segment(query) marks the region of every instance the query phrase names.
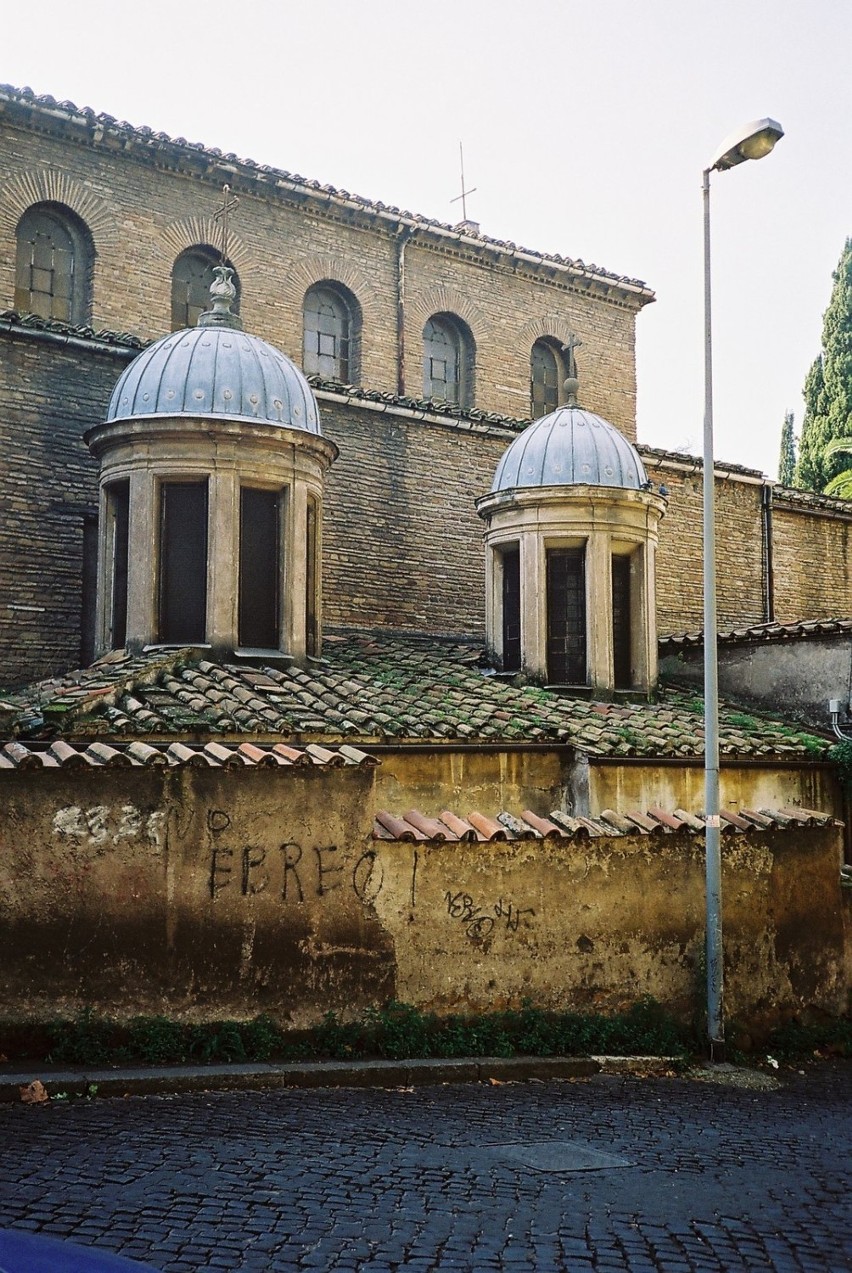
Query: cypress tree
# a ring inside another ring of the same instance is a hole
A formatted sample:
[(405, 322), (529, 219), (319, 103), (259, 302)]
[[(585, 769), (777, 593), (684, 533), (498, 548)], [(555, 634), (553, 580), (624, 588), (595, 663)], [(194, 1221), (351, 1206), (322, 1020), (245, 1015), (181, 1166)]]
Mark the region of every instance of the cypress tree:
[(804, 389), (805, 407), (795, 479), (796, 486), (822, 491), (831, 480), (849, 465), (841, 453), (826, 454), (826, 448), (833, 439), (852, 436), (852, 239), (847, 239), (838, 266), (833, 275), (834, 283), (829, 304), (824, 316), (822, 338), (822, 351), (807, 374)]
[(794, 435), (794, 416), (792, 411), (786, 411), (781, 436), (778, 477), (778, 481), (784, 486), (788, 487), (793, 485), (796, 463), (796, 451)]

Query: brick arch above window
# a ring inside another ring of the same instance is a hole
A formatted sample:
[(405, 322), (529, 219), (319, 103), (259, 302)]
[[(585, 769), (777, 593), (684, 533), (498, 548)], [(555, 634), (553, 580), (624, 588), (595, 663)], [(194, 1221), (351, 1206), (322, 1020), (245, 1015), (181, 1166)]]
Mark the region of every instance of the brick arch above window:
[[(158, 247), (161, 254), (168, 262), (169, 270), (180, 254), (204, 245), (218, 251), (222, 233), (220, 226), (213, 217), (192, 216), (170, 223), (161, 233)], [(252, 254), (239, 236), (229, 229), (228, 242), (228, 259), (245, 284), (247, 275), (251, 273), (253, 262)]]
[(408, 315), (419, 331), (423, 330), (428, 320), (435, 314), (448, 314), (462, 321), (468, 327), (474, 345), (479, 345), (486, 325), (481, 312), (471, 300), (464, 294), (451, 287), (440, 286), (429, 289), (425, 292), (411, 295), (407, 300)]
[(324, 284), (341, 289), (351, 294), (361, 311), (363, 324), (372, 327), (374, 316), (378, 322), (376, 289), (367, 275), (341, 255), (333, 254), (316, 254), (294, 262), (289, 266), (285, 277), (280, 280), (281, 299), (301, 313), (305, 295), (312, 287)]
[(547, 315), (529, 321), (521, 330), (521, 338), (525, 347), (531, 348), (537, 340), (542, 339), (555, 342), (561, 345), (577, 340), (579, 334), (575, 328), (563, 318), (555, 315)]
[(41, 170), (21, 174), (4, 185), (3, 198), (0, 202), (0, 236), (14, 237), (20, 220), (30, 208), (39, 204), (57, 204), (66, 207), (84, 223), (92, 237), (95, 254), (118, 244), (118, 229), (115, 218), (104, 200), (65, 173), (51, 170)]

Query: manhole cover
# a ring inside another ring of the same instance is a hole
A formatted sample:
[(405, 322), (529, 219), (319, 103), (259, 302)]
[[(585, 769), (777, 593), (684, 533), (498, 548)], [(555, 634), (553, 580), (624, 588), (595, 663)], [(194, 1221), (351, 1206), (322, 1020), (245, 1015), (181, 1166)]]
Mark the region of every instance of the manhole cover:
[(593, 1149), (584, 1144), (570, 1141), (547, 1141), (518, 1143), (490, 1147), (495, 1157), (522, 1164), (539, 1171), (554, 1172), (574, 1172), (595, 1171), (629, 1167), (634, 1165), (626, 1159)]

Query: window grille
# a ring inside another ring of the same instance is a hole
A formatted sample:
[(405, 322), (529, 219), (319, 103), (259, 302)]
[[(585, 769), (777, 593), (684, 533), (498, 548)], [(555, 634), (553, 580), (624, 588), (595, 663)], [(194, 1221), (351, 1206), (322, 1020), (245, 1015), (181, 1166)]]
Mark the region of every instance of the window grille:
[(549, 681), (558, 684), (585, 684), (587, 680), (586, 631), (585, 553), (583, 549), (547, 549), (547, 673)]
[(304, 305), (304, 330), (303, 369), (308, 374), (316, 374), (324, 378), (348, 383), (350, 379), (350, 360), (351, 316), (346, 301), (333, 289), (321, 286), (311, 288), (306, 295)]
[(82, 221), (62, 205), (40, 204), (29, 209), (21, 219), (17, 231), (16, 272), (14, 303), (16, 310), (75, 324), (83, 324), (89, 320), (90, 281), (93, 253), (90, 234)]
[[(210, 308), (210, 287), (214, 280), (213, 268), (220, 263), (220, 255), (212, 247), (198, 246), (183, 252), (175, 261), (172, 272), (171, 326), (173, 331), (197, 326), (199, 316)], [(239, 314), (240, 286), (238, 276), (234, 273), (232, 280), (238, 294), (231, 307), (233, 313)]]

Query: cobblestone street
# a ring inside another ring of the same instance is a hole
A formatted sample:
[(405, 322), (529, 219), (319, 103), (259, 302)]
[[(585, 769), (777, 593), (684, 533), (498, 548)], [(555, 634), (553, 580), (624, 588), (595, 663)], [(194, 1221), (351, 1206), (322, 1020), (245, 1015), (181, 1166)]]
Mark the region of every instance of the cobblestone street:
[(417, 1088), (413, 1091), (287, 1090), (117, 1099), (0, 1107), (0, 1222), (108, 1248), (169, 1273), (203, 1270), (373, 1270), (567, 1270), (571, 1273), (699, 1273), (768, 1270), (837, 1273), (852, 1267), (849, 1091), (852, 1066), (837, 1061), (805, 1076), (784, 1076), (777, 1091), (692, 1080), (597, 1077), (584, 1081)]

